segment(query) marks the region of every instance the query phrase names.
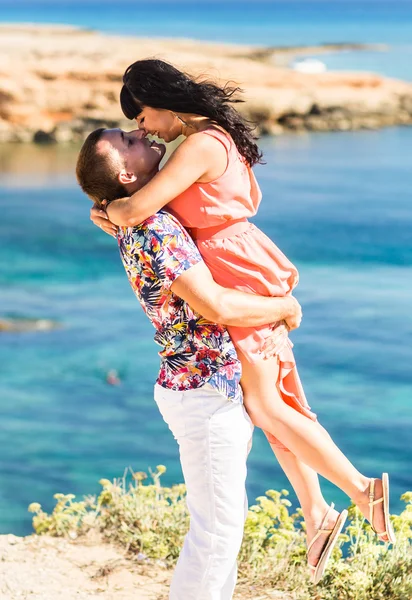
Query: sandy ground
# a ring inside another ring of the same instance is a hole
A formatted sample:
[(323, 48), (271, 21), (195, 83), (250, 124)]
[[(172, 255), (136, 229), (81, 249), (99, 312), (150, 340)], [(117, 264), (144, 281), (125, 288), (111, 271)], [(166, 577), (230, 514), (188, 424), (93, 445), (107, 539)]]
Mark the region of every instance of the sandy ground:
[(98, 597), (102, 600), (162, 600), (167, 598), (167, 588), (170, 577), (170, 571), (160, 567), (146, 567), (126, 558), (123, 552), (108, 544), (94, 540), (74, 541), (46, 536), (30, 536), (22, 538), (11, 535), (2, 535), (0, 539), (0, 600), (75, 600), (87, 600)]
[[(172, 572), (160, 564), (152, 565), (141, 564), (126, 555), (125, 551), (103, 541), (95, 532), (89, 537), (76, 540), (33, 535), (25, 537), (18, 537), (11, 534), (0, 536), (0, 600), (89, 600), (97, 598), (101, 600), (168, 600), (168, 587)], [(289, 596), (275, 590), (259, 590), (240, 586), (233, 600), (265, 600), (269, 599), (292, 600)]]

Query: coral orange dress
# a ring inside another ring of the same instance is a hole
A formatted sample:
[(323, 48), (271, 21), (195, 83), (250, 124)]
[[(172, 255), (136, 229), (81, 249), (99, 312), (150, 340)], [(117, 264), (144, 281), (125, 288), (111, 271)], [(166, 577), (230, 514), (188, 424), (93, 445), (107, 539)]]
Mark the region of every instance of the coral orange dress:
[[(213, 137), (223, 144), (227, 152), (227, 166), (225, 172), (217, 179), (208, 183), (195, 183), (167, 205), (167, 209), (189, 230), (216, 282), (225, 287), (266, 296), (284, 296), (291, 293), (299, 279), (297, 269), (268, 237), (247, 219), (256, 214), (261, 198), (261, 193), (253, 172), (240, 154), (231, 138), (218, 128), (210, 127), (201, 133)], [(312, 420), (316, 420), (316, 416), (310, 409), (298, 374), (290, 340), (287, 340), (286, 346), (277, 357), (280, 365), (277, 386), (283, 400), (289, 405)], [(252, 364), (262, 359), (261, 352), (267, 337), (273, 335), (273, 325), (258, 327), (228, 327), (233, 342)], [(286, 449), (273, 435), (266, 432), (269, 442)]]

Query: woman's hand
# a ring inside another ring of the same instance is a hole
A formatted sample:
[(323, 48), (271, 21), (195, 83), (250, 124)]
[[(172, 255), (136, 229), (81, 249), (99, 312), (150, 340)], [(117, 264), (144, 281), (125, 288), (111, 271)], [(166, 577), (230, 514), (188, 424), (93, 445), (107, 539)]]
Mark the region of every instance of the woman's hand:
[[(90, 211), (90, 218), (92, 222), (103, 230), (108, 234), (116, 238), (117, 236), (118, 227), (110, 221), (105, 210), (94, 204)], [(107, 201), (104, 200), (102, 204), (103, 206), (107, 206)]]
[(293, 348), (293, 344), (288, 339), (288, 332), (299, 327), (302, 319), (302, 310), (298, 301), (292, 296), (287, 296), (288, 303), (290, 304), (289, 314), (284, 320), (273, 325), (273, 334), (266, 339), (262, 351), (263, 357), (265, 360), (274, 356), (276, 356), (288, 345)]
[(287, 343), (289, 330), (284, 320), (282, 322), (274, 324), (273, 334), (265, 340), (265, 342), (261, 352), (263, 355), (264, 361), (277, 355), (286, 347)]

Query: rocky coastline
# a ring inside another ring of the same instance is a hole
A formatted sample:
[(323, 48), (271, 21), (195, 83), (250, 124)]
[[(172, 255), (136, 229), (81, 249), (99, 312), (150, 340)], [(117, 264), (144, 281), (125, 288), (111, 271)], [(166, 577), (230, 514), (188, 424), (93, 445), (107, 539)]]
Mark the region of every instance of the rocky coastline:
[[(120, 126), (128, 129), (132, 124), (123, 118), (118, 101), (123, 71), (132, 61), (149, 56), (161, 57), (194, 74), (222, 82), (233, 81), (244, 90), (245, 103), (240, 105), (240, 110), (257, 124), (259, 134), (281, 134), (288, 131), (343, 131), (412, 124), (412, 84), (369, 73), (329, 72), (311, 74), (299, 72), (285, 66), (296, 57), (309, 56), (335, 51), (371, 49), (368, 45), (336, 44), (316, 47), (264, 48), (174, 39), (152, 39), (112, 36), (69, 26), (11, 25), (3, 24), (0, 28), (0, 142), (79, 143), (87, 133), (99, 126)], [(375, 46), (371, 48), (384, 51), (385, 47)]]
[(0, 333), (12, 333), (35, 332), (40, 332), (49, 331), (60, 328), (60, 324), (49, 319), (22, 318), (0, 317)]

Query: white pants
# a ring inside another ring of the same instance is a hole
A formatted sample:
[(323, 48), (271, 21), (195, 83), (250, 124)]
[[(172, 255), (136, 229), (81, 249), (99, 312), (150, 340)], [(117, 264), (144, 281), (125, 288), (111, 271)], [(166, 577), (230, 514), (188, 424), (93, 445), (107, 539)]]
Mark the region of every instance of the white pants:
[(218, 392), (209, 383), (200, 388), (183, 392), (177, 392), (155, 385), (155, 400), (164, 419), (179, 444), (181, 464), (187, 489), (187, 504), (190, 515), (190, 527), (174, 573), (170, 589), (169, 600), (231, 600), (237, 577), (237, 566), (236, 561), (242, 540), (244, 523), (247, 510), (247, 501), (245, 487), (247, 455), (251, 447), (253, 426), (242, 404), (233, 403)]

